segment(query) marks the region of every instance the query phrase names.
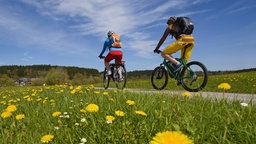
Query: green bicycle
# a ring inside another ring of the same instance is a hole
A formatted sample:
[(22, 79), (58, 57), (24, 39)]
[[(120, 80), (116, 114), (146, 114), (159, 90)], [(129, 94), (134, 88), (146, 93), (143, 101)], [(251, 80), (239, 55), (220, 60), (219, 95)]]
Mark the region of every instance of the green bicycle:
[(190, 92), (197, 92), (203, 89), (206, 85), (208, 81), (208, 71), (204, 64), (198, 61), (192, 61), (188, 63), (183, 59), (185, 58), (176, 58), (176, 60), (180, 61), (183, 65), (184, 67), (178, 71), (174, 73), (174, 67), (171, 62), (167, 61), (169, 60), (164, 59), (162, 63), (153, 70), (151, 78), (151, 82), (153, 87), (157, 90), (161, 90), (165, 88), (168, 82), (168, 75), (172, 78), (173, 78), (186, 90)]

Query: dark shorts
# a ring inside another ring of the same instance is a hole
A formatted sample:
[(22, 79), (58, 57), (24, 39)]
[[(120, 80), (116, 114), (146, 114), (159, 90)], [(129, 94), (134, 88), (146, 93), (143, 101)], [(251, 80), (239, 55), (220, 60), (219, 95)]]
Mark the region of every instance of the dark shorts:
[(121, 62), (122, 58), (122, 54), (123, 56), (122, 51), (110, 51), (106, 57), (105, 58), (105, 62), (109, 62), (114, 59), (115, 59), (116, 62)]

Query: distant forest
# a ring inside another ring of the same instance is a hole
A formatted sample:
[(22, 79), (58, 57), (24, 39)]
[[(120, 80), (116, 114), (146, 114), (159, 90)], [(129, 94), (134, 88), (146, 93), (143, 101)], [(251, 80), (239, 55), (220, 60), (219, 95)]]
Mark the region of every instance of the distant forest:
[(49, 65), (33, 65), (25, 66), (12, 65), (8, 66), (0, 66), (0, 73), (1, 75), (6, 74), (11, 78), (23, 78), (21, 77), (34, 78), (45, 77), (48, 72), (52, 69), (60, 68), (67, 71), (67, 73), (70, 79), (72, 79), (75, 75), (75, 74), (79, 73), (83, 75), (91, 75), (95, 76), (99, 74), (99, 71), (95, 69), (84, 68), (74, 67), (53, 66)]
[(39, 85), (46, 84), (50, 85), (59, 84), (69, 83), (74, 84), (81, 84), (94, 83), (100, 81), (100, 73), (98, 70), (94, 69), (87, 68), (71, 67), (60, 66), (42, 65), (31, 65), (25, 66), (12, 65), (8, 66), (0, 66), (0, 86), (11, 85), (26, 85), (24, 84)]
[[(74, 84), (88, 84), (101, 82), (102, 78), (102, 72), (100, 72), (96, 69), (76, 67), (72, 66), (63, 66), (41, 65), (30, 65), (26, 66), (12, 65), (7, 66), (0, 66), (0, 86), (13, 85), (26, 85), (24, 84), (39, 85), (46, 84), (50, 85), (67, 83)], [(129, 79), (147, 79), (151, 77), (152, 70), (138, 70), (134, 71), (130, 71), (126, 73)], [(251, 71), (256, 71), (256, 68), (250, 68), (252, 69), (247, 69), (231, 71), (208, 71), (209, 75), (212, 75), (228, 73), (244, 72)]]

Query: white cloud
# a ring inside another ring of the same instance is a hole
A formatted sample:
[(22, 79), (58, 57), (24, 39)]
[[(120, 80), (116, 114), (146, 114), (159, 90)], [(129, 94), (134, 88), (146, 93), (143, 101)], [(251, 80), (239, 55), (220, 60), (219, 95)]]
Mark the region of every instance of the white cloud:
[[(50, 19), (58, 24), (61, 24), (60, 29), (54, 25), (50, 24), (49, 26), (37, 23), (30, 23), (34, 20), (32, 19), (26, 23), (22, 23), (20, 19), (16, 17), (9, 17), (15, 24), (10, 24), (15, 27), (18, 27), (20, 35), (29, 39), (28, 43), (32, 45), (33, 43), (42, 47), (58, 51), (70, 51), (71, 46), (74, 53), (84, 51), (84, 47), (91, 47), (90, 44), (81, 43), (77, 43), (71, 35), (76, 33), (81, 35), (83, 38), (92, 36), (98, 38), (99, 42), (104, 37), (106, 37), (107, 30), (112, 30), (128, 38), (127, 45), (139, 55), (147, 57), (152, 51), (158, 41), (154, 41), (147, 30), (141, 32), (141, 29), (145, 29), (159, 24), (159, 19), (165, 19), (171, 15), (166, 16), (166, 11), (183, 7), (185, 7), (189, 4), (187, 0), (152, 1), (150, 3), (146, 0), (140, 0), (142, 1), (132, 0), (128, 1), (122, 0), (72, 0), (54, 0), (56, 1), (48, 0), (41, 1), (37, 0), (22, 0), (22, 2), (36, 9), (36, 12), (40, 13), (42, 18)], [(21, 38), (22, 43), (26, 41)], [(145, 50), (146, 47), (151, 50)], [(67, 30), (63, 30), (63, 28), (67, 28)], [(138, 33), (141, 36), (137, 36)]]
[(26, 52), (24, 53), (23, 54), (23, 58), (22, 56), (21, 61), (29, 61), (33, 59), (32, 55), (31, 57), (29, 53), (30, 52)]

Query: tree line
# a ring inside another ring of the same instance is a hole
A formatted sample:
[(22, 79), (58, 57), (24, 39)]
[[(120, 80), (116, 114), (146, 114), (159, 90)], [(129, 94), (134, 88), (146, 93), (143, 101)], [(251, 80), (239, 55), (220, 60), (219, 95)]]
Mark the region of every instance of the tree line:
[(39, 85), (46, 84), (50, 85), (67, 83), (76, 84), (81, 84), (94, 83), (100, 81), (100, 73), (97, 69), (85, 68), (76, 67), (72, 66), (68, 67), (64, 66), (40, 65), (30, 65), (26, 66), (16, 65), (10, 65), (8, 66), (0, 66), (0, 86), (11, 85), (16, 85), (22, 83), (24, 83), (24, 77), (25, 79), (27, 84)]

